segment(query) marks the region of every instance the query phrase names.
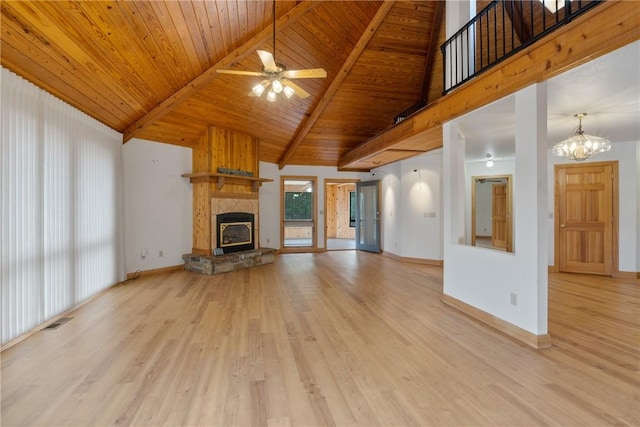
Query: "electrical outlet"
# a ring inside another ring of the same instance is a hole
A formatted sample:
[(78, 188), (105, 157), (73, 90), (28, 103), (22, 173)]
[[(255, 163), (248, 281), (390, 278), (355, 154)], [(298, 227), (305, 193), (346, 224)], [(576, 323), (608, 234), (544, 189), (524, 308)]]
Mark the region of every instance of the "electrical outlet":
[(141, 259), (145, 259), (147, 255), (147, 250), (143, 248), (140, 253)]
[(163, 250), (160, 250), (158, 254), (159, 257), (163, 257)]
[(271, 243), (270, 242), (270, 238), (267, 238), (266, 241), (267, 244)]
[(510, 296), (510, 304), (514, 306), (517, 306), (517, 294), (515, 293), (511, 293)]

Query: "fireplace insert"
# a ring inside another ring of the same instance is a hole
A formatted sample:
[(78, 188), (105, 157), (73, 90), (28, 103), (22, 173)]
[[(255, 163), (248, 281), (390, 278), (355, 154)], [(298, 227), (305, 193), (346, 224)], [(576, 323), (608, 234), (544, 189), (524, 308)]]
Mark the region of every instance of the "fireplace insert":
[(231, 212), (216, 215), (217, 231), (217, 247), (223, 250), (224, 253), (228, 253), (255, 249), (254, 238), (254, 214), (241, 212)]

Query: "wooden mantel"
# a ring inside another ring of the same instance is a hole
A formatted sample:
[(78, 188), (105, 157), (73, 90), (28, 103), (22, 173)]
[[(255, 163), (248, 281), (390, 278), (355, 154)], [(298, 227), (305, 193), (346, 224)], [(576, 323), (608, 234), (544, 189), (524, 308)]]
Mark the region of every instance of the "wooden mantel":
[[(234, 199), (255, 200), (255, 213), (258, 213), (258, 191), (262, 183), (274, 181), (270, 179), (259, 178), (258, 142), (257, 138), (233, 130), (210, 126), (193, 147), (192, 160), (192, 172), (183, 174), (182, 177), (188, 178), (193, 186), (193, 240), (192, 253), (211, 256), (213, 241), (212, 217), (216, 212), (212, 212), (212, 199)], [(222, 170), (231, 170), (246, 171), (247, 175), (212, 172)]]
[(188, 173), (180, 175), (185, 178), (189, 178), (191, 183), (216, 183), (216, 189), (219, 191), (223, 189), (225, 183), (240, 185), (250, 185), (253, 192), (257, 192), (262, 183), (267, 182), (273, 182), (273, 179), (259, 178), (255, 177), (211, 172), (198, 172), (194, 173)]

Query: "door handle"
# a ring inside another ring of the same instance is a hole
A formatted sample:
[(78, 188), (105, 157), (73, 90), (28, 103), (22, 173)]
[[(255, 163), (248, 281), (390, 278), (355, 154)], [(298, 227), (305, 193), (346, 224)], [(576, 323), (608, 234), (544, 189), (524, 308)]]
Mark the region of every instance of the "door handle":
[(561, 228), (565, 228), (567, 226), (565, 224), (561, 224), (560, 226)]

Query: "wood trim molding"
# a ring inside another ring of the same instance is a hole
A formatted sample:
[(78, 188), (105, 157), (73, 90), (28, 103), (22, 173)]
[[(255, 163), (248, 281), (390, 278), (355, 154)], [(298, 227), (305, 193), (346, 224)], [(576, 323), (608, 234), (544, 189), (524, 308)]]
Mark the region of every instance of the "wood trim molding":
[(439, 260), (422, 258), (406, 257), (400, 256), (391, 252), (383, 251), (382, 255), (403, 263), (412, 263), (426, 265), (430, 265), (435, 266), (442, 267), (444, 262), (443, 260)]
[(487, 325), (494, 329), (536, 349), (551, 348), (551, 339), (549, 334), (536, 335), (519, 327), (497, 317), (448, 295), (443, 294), (442, 298), (442, 302)]
[(282, 247), (276, 251), (281, 254), (300, 253), (320, 253), (327, 252), (326, 248), (299, 247), (298, 247)]
[[(141, 275), (142, 274), (156, 274), (169, 272), (179, 270), (184, 270), (184, 264), (180, 264), (178, 265), (170, 266), (153, 269), (141, 271)], [(127, 280), (133, 280), (136, 275), (140, 273), (136, 272), (130, 272), (126, 274)]]
[(618, 271), (618, 273), (615, 277), (627, 279), (640, 279), (640, 272), (632, 272), (622, 271)]

